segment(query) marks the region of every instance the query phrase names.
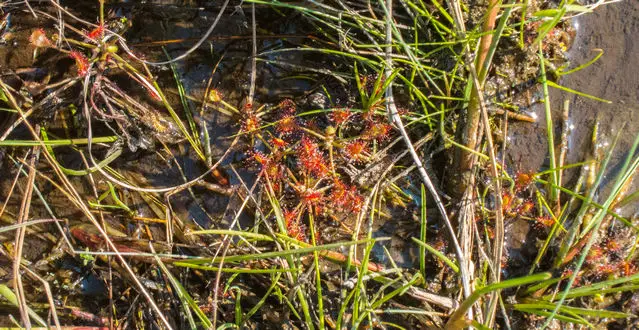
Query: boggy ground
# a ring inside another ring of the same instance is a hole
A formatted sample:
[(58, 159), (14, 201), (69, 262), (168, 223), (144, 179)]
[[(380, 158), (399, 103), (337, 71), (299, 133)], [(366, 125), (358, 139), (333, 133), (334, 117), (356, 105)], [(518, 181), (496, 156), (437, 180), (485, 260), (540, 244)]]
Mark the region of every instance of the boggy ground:
[[(100, 2), (66, 3), (69, 14), (46, 3), (34, 5), (37, 20), (23, 4), (3, 5), (5, 24), (1, 49), (4, 112), (0, 112), (2, 184), (2, 257), (0, 261), (1, 325), (17, 323), (129, 328), (202, 328), (219, 327), (282, 328), (347, 327), (460, 328), (473, 301), (474, 321), (497, 327), (534, 328), (543, 324), (554, 309), (558, 312), (550, 326), (630, 327), (634, 323), (635, 235), (632, 219), (600, 211), (602, 207), (577, 201), (615, 180), (597, 181), (598, 171), (566, 172), (565, 191), (553, 199), (547, 184), (555, 168), (591, 158), (590, 169), (605, 170), (605, 151), (576, 143), (564, 162), (549, 165), (543, 111), (534, 107), (543, 96), (539, 51), (534, 41), (559, 4), (534, 2), (510, 15), (483, 91), (501, 167), (499, 195), (484, 155), (472, 169), (477, 173), (472, 246), (465, 254), (473, 263), (469, 275), (463, 275), (464, 259), (459, 257), (434, 200), (423, 184), (397, 125), (389, 123), (388, 92), (392, 81), (400, 117), (456, 228), (461, 218), (452, 177), (458, 175), (453, 153), (460, 151), (459, 133), (466, 114), (465, 89), (471, 79), (463, 59), (466, 43), (476, 47), (487, 6), (482, 3), (465, 12), (469, 43), (456, 39), (451, 8), (421, 3), (394, 6), (396, 26), (385, 20), (383, 5), (336, 2), (308, 5), (274, 3), (257, 5), (254, 39), (250, 4), (231, 1), (209, 40), (187, 57), (170, 65), (145, 65), (134, 57), (160, 62), (181, 55), (203, 35), (224, 5), (217, 2), (168, 2), (145, 4), (106, 2), (104, 28), (80, 22), (69, 13), (97, 25)], [(562, 63), (574, 36), (569, 20), (560, 20), (543, 41), (542, 51), (550, 77)], [(492, 249), (499, 212), (503, 218), (506, 233), (500, 280), (494, 281)], [(572, 141), (585, 141), (594, 126), (574, 109)], [(403, 70), (384, 73), (386, 25), (399, 30), (391, 39), (394, 65)], [(634, 199), (602, 194), (596, 205), (631, 205)], [(580, 80), (569, 74), (566, 86), (601, 97), (617, 98), (572, 83)], [(28, 123), (41, 126), (42, 133), (17, 123), (20, 112), (32, 109)], [(563, 306), (558, 300), (572, 274), (573, 288)], [(470, 276), (476, 297), (462, 291), (463, 276)], [(64, 18), (66, 39), (58, 43), (59, 15)], [(63, 145), (43, 150), (35, 138)], [(500, 288), (503, 300), (492, 306), (490, 295)], [(397, 34), (418, 44), (412, 48), (402, 45)], [(580, 75), (609, 62), (599, 62), (573, 75)], [(612, 26), (635, 27), (620, 17)], [(552, 113), (560, 117), (561, 102), (553, 102)], [(576, 47), (584, 47), (579, 23)], [(110, 31), (124, 34), (124, 45)], [(557, 138), (566, 123), (556, 124)], [(484, 143), (476, 151), (488, 155)], [(20, 255), (22, 267), (13, 263)]]

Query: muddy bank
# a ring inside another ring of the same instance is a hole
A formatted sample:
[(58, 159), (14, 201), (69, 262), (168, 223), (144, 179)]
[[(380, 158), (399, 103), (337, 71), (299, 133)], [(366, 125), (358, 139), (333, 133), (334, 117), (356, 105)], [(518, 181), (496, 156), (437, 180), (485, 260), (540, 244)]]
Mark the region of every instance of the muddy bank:
[[(570, 106), (570, 116), (568, 124), (571, 128), (565, 165), (583, 162), (591, 153), (593, 127), (599, 122), (599, 141), (605, 153), (618, 132), (622, 131), (604, 181), (604, 187), (600, 192), (601, 200), (605, 197), (639, 130), (638, 114), (639, 108), (639, 67), (633, 64), (639, 62), (639, 41), (635, 37), (639, 32), (639, 2), (629, 1), (610, 4), (598, 8), (592, 13), (574, 18), (571, 22), (577, 33), (567, 54), (571, 69), (588, 62), (598, 54), (598, 49), (604, 50), (603, 56), (591, 66), (561, 78), (559, 84), (571, 89), (610, 101), (606, 103), (551, 88), (550, 93), (551, 107), (555, 129), (554, 134), (557, 146), (560, 140), (564, 101), (568, 99)], [(542, 92), (540, 86), (529, 93), (533, 103), (527, 110), (538, 118), (536, 123), (513, 122), (509, 124), (506, 164), (514, 172), (536, 172), (548, 168), (548, 148), (545, 115)], [(535, 232), (527, 221), (506, 222), (506, 244), (511, 262), (511, 269), (519, 269), (535, 257), (537, 249), (535, 245)], [(616, 211), (630, 218), (639, 211), (639, 206), (635, 201)], [(578, 170), (568, 170), (562, 185), (569, 188), (573, 186), (578, 174)], [(628, 193), (635, 192), (639, 186), (635, 181)]]
[[(571, 89), (607, 100), (612, 102), (606, 103), (550, 88), (551, 105), (556, 129), (554, 138), (558, 139), (560, 132), (559, 127), (564, 100), (570, 100), (570, 124), (573, 128), (569, 142), (566, 164), (583, 161), (585, 156), (590, 152), (592, 129), (599, 117), (601, 143), (611, 143), (616, 133), (623, 129), (621, 137), (613, 157), (613, 166), (617, 166), (623, 160), (635, 137), (639, 132), (639, 123), (637, 119), (639, 107), (639, 67), (633, 64), (639, 62), (639, 41), (635, 38), (639, 31), (639, 1), (625, 1), (599, 7), (592, 13), (574, 18), (573, 25), (577, 31), (573, 45), (567, 54), (571, 68), (586, 63), (597, 55), (599, 49), (604, 51), (603, 57), (589, 67), (561, 78), (560, 84)], [(511, 166), (519, 167), (525, 171), (536, 171), (547, 165), (547, 150), (544, 108), (543, 104), (539, 103), (530, 109), (537, 115), (538, 120), (536, 124), (520, 123), (513, 123), (509, 130), (510, 143), (508, 147)], [(608, 175), (608, 181), (613, 179), (614, 175)]]

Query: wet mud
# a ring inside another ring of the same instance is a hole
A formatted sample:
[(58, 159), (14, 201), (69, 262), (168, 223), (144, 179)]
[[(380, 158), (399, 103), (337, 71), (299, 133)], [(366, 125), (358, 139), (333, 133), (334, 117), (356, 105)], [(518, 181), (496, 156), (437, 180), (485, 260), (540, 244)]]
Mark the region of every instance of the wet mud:
[[(589, 151), (593, 125), (599, 119), (602, 142), (611, 142), (619, 131), (623, 130), (615, 158), (618, 162), (624, 155), (623, 151), (628, 149), (634, 138), (639, 132), (639, 123), (636, 119), (639, 114), (639, 66), (635, 65), (639, 60), (639, 42), (635, 36), (639, 33), (639, 3), (635, 1), (622, 1), (598, 7), (593, 13), (573, 18), (573, 25), (576, 31), (576, 36), (567, 55), (571, 67), (575, 67), (590, 61), (597, 53), (597, 49), (603, 50), (604, 54), (597, 62), (582, 70), (562, 77), (560, 84), (571, 89), (610, 101), (610, 104), (550, 88), (551, 108), (556, 129), (555, 139), (558, 135), (564, 100), (570, 100), (570, 115), (569, 124), (574, 128), (571, 132), (567, 156), (567, 163), (582, 162)], [(536, 171), (547, 165), (547, 150), (544, 108), (542, 103), (530, 108), (539, 120), (534, 124), (516, 122), (510, 125), (509, 132), (508, 157), (514, 166), (519, 166), (522, 171)]]

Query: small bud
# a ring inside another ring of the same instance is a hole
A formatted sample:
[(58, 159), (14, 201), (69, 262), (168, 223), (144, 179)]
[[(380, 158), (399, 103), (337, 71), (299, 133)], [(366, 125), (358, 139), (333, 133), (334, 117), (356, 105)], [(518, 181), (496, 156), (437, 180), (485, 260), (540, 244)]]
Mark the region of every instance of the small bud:
[(112, 53), (117, 53), (119, 49), (116, 45), (109, 45), (107, 48), (107, 52)]

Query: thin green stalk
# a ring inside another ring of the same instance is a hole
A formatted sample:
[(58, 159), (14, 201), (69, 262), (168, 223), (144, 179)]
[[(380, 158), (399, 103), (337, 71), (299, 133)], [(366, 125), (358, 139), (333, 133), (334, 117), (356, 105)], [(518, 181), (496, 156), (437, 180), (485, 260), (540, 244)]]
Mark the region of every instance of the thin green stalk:
[(249, 310), (243, 318), (244, 323), (248, 320), (264, 306), (264, 304), (269, 297), (271, 297), (271, 292), (273, 292), (279, 282), (279, 280), (282, 274), (278, 272), (274, 277), (271, 282), (271, 285), (263, 296), (254, 307)]
[[(385, 295), (380, 299), (374, 302), (370, 307), (370, 311), (373, 312), (377, 309), (381, 307), (381, 305), (388, 301), (396, 296), (403, 294), (406, 290), (416, 284), (416, 283), (422, 279), (418, 277), (414, 277), (412, 280), (397, 288), (391, 292)], [(364, 318), (362, 315), (356, 324), (361, 324)]]
[(604, 99), (588, 94), (563, 86), (557, 84), (551, 81), (547, 81), (548, 86), (570, 93), (587, 98), (604, 103), (610, 104), (613, 102), (608, 100)]
[(563, 68), (557, 69), (556, 74), (560, 76), (567, 75), (577, 72), (588, 67), (598, 60), (604, 53), (605, 52), (601, 49), (593, 49), (593, 51), (597, 51), (598, 53), (594, 58), (587, 62), (567, 71), (563, 71)]
[[(152, 84), (155, 89), (160, 97), (163, 104), (171, 116), (173, 120), (179, 129), (186, 138), (199, 158), (206, 161), (206, 157), (200, 147), (199, 143), (199, 139), (195, 139), (189, 132), (182, 122), (179, 116), (175, 111), (168, 101), (164, 93), (155, 79)], [(149, 69), (145, 67), (146, 71), (150, 75)], [(140, 77), (146, 79), (141, 74)]]
[[(421, 209), (420, 220), (421, 218), (420, 225), (420, 241), (425, 244), (427, 243), (426, 237), (427, 233), (427, 222), (426, 195), (425, 188), (423, 184), (421, 184)], [(426, 254), (426, 247), (421, 245), (420, 244), (419, 251), (419, 255), (420, 271), (423, 277), (427, 278), (425, 262)]]
[[(324, 307), (322, 291), (321, 280), (321, 274), (319, 264), (319, 254), (316, 250), (313, 253), (313, 258), (316, 277), (315, 278), (316, 283), (317, 305), (317, 310), (319, 321), (319, 329), (325, 329), (324, 311)], [(316, 247), (316, 234), (313, 214), (310, 211), (308, 215), (309, 219), (309, 226), (311, 234), (311, 244)]]
[(479, 76), (478, 77), (480, 82), (485, 81), (489, 68), (492, 62), (493, 57), (503, 33), (512, 10), (512, 7), (506, 7), (503, 12), (497, 27), (496, 28), (493, 33), (493, 37), (485, 59), (482, 64), (480, 68)]
[[(554, 316), (559, 321), (571, 323), (584, 325), (588, 325), (590, 328), (594, 328), (594, 326), (582, 318), (578, 318), (566, 316), (567, 315), (558, 314)], [(514, 307), (516, 310), (527, 313), (531, 314), (535, 314), (540, 316), (547, 317), (552, 314), (549, 312), (537, 309), (529, 308)]]
[[(200, 320), (207, 329), (211, 327), (212, 324), (206, 315), (201, 310), (198, 305), (189, 294), (176, 278), (172, 275), (168, 269), (159, 257), (155, 256), (154, 258), (157, 263), (160, 267), (163, 273), (168, 279), (171, 284), (174, 288), (174, 291), (177, 295), (178, 299), (181, 303), (185, 314), (191, 329), (197, 329), (197, 327), (194, 320), (189, 307), (190, 306), (200, 319)], [(151, 250), (153, 248), (150, 243)]]
[(266, 235), (250, 232), (232, 230), (216, 229), (209, 229), (205, 230), (191, 231), (184, 234), (187, 235), (221, 235), (238, 236), (250, 239), (253, 239), (261, 241), (271, 241), (275, 240), (271, 237)]
[[(171, 63), (170, 67), (174, 77), (182, 105), (188, 122), (191, 130), (191, 136), (193, 137), (193, 141), (197, 143), (198, 147), (201, 148), (201, 138), (199, 135), (199, 130), (193, 116), (193, 111), (186, 96), (185, 90), (181, 80), (178, 74), (177, 69), (175, 63)], [(163, 48), (164, 52), (169, 61), (172, 59), (164, 47)]]
[[(354, 288), (353, 307), (353, 317), (354, 321), (352, 325), (353, 330), (360, 328), (360, 321), (369, 316), (370, 312), (362, 306), (366, 306), (369, 304), (364, 284), (364, 276), (369, 272), (368, 267), (370, 256), (374, 242), (371, 242), (365, 247), (360, 268), (358, 274), (358, 278), (357, 283)], [(369, 215), (369, 222), (367, 234), (368, 241), (372, 240), (372, 223), (374, 222), (375, 212), (371, 211)], [(377, 188), (371, 202), (371, 207), (374, 208), (378, 200)], [(359, 315), (361, 310), (363, 312), (361, 318)]]
[[(579, 233), (584, 221), (584, 217), (589, 209), (594, 206), (600, 209), (603, 207), (593, 201), (604, 177), (605, 171), (612, 158), (612, 152), (609, 152), (607, 156), (600, 165), (600, 170), (590, 188), (585, 198), (576, 193), (568, 192), (568, 194), (575, 198), (581, 199), (583, 202), (577, 214), (574, 218), (572, 225), (567, 236), (561, 246), (555, 261), (555, 268), (564, 263), (564, 259), (569, 250), (571, 249), (574, 241)], [(614, 139), (609, 150), (614, 150), (623, 130), (620, 130)], [(597, 141), (598, 124), (596, 125), (592, 137), (592, 143), (596, 145)], [(588, 170), (583, 169), (584, 172), (582, 177), (588, 175)], [(594, 167), (598, 165), (594, 162), (588, 165)], [(612, 212), (612, 210), (608, 210), (608, 212)], [(564, 191), (562, 186), (561, 190)]]
[(300, 268), (270, 268), (266, 269), (244, 268), (231, 268), (225, 267), (221, 268), (214, 266), (192, 264), (185, 262), (177, 261), (172, 263), (173, 265), (181, 267), (201, 270), (217, 272), (219, 271), (224, 273), (235, 274), (272, 274), (294, 272), (300, 271)]
[(543, 87), (544, 105), (546, 121), (547, 140), (549, 153), (549, 166), (551, 171), (550, 176), (550, 186), (548, 187), (549, 193), (549, 199), (552, 205), (557, 202), (559, 195), (559, 191), (555, 186), (561, 185), (558, 181), (558, 172), (554, 171), (557, 165), (556, 160), (554, 140), (554, 128), (551, 109), (545, 65), (545, 59), (542, 51), (543, 45), (541, 41), (539, 41), (539, 52), (541, 76), (541, 83)]
[(522, 50), (525, 47), (524, 40), (525, 24), (527, 23), (526, 16), (528, 9), (529, 0), (523, 0), (521, 11), (520, 21), (519, 28), (519, 46)]
[(6, 232), (33, 225), (50, 222), (55, 222), (60, 220), (52, 219), (39, 219), (37, 220), (33, 220), (17, 224), (9, 225), (0, 227), (0, 233)]
[[(560, 310), (565, 313), (566, 312), (573, 313), (577, 315), (584, 316), (599, 318), (625, 318), (632, 317), (635, 315), (628, 313), (620, 312), (602, 309), (590, 308), (583, 308), (566, 306), (562, 306)], [(515, 309), (521, 308), (532, 309), (551, 309), (555, 307), (555, 304), (541, 301), (537, 302), (533, 302), (521, 303), (513, 305)]]
[(455, 273), (459, 273), (460, 269), (458, 265), (447, 257), (442, 253), (436, 249), (425, 243), (413, 237), (411, 239), (416, 243), (422, 248), (426, 249), (451, 268)]
[[(7, 300), (13, 305), (17, 307), (19, 306), (17, 297), (13, 291), (10, 288), (3, 284), (0, 284), (0, 296), (4, 297)], [(34, 311), (29, 307), (27, 309), (28, 315), (43, 327), (48, 327), (47, 323)]]
[[(275, 215), (278, 228), (282, 234), (287, 235), (288, 232), (286, 228), (285, 219), (282, 210), (273, 190), (273, 188), (267, 176), (266, 178), (267, 186), (267, 194), (269, 202)], [(295, 290), (306, 322), (310, 330), (314, 330), (312, 319), (310, 312), (309, 306), (303, 291), (299, 285), (296, 285)], [(276, 251), (273, 257), (285, 257), (288, 265), (294, 265), (295, 263), (292, 257), (297, 250)], [(288, 272), (289, 280), (293, 286), (295, 281), (296, 283), (298, 277), (296, 272)], [(316, 251), (317, 247), (313, 247), (307, 252), (312, 252)], [(228, 262), (228, 257), (226, 257), (224, 261)], [(263, 254), (258, 254), (257, 257), (265, 255)], [(254, 258), (250, 258), (245, 260), (250, 260)]]
[[(76, 139), (60, 139), (41, 141), (44, 146), (58, 147), (59, 146), (84, 145), (88, 144), (88, 139), (84, 138), (78, 138)], [(5, 140), (0, 142), (0, 146), (23, 147), (28, 147), (39, 146), (41, 142), (33, 140)], [(120, 138), (116, 136), (106, 136), (104, 137), (96, 137), (92, 138), (92, 143), (108, 143), (115, 142)]]

